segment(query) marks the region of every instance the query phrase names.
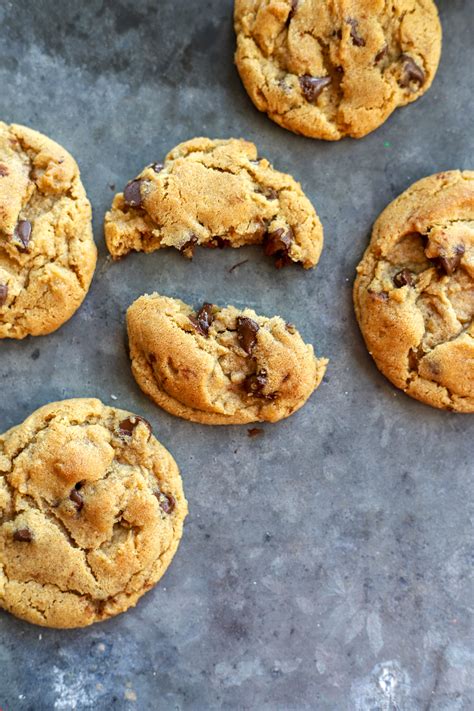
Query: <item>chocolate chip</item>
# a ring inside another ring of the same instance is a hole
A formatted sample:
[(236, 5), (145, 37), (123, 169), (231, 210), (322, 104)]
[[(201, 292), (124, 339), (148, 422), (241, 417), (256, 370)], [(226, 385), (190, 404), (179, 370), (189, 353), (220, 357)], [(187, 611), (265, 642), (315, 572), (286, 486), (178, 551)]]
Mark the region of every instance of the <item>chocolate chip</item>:
[(289, 13), (288, 20), (289, 21), (293, 18), (297, 9), (299, 0), (292, 0), (291, 4), (291, 8)]
[(437, 258), (432, 260), (437, 264), (438, 269), (446, 275), (451, 276), (456, 272), (460, 264), (462, 256), (465, 252), (465, 248), (462, 244), (456, 247), (454, 257), (449, 257), (441, 256)]
[(280, 228), (272, 232), (266, 234), (264, 241), (264, 252), (266, 256), (276, 256), (275, 267), (281, 268), (292, 261), (289, 257), (289, 250), (293, 241), (294, 235), (291, 227), (285, 232), (285, 228)]
[(183, 244), (180, 248), (180, 252), (188, 259), (192, 259), (194, 252), (195, 247), (198, 242), (198, 239), (196, 235), (192, 234), (187, 242)]
[(150, 434), (152, 433), (152, 428), (149, 422), (143, 418), (139, 416), (131, 416), (120, 422), (118, 430), (119, 435), (124, 436), (132, 436), (133, 432), (140, 422), (146, 425), (149, 430)]
[(78, 512), (83, 508), (84, 504), (84, 500), (80, 493), (78, 492), (75, 487), (71, 492), (69, 498), (74, 504)]
[(8, 167), (3, 164), (0, 164), (0, 177), (4, 177), (9, 175), (9, 172)]
[(379, 292), (369, 291), (369, 294), (372, 299), (379, 301), (384, 302), (388, 301), (388, 294), (385, 292)]
[(4, 284), (0, 284), (0, 307), (4, 305), (6, 303), (8, 295), (8, 286)]
[(33, 535), (30, 529), (26, 528), (17, 529), (13, 534), (13, 539), (18, 542), (31, 542), (33, 539)]
[(350, 18), (345, 21), (351, 26), (351, 32), (350, 32), (353, 44), (356, 46), (361, 47), (365, 46), (365, 41), (358, 33), (358, 21), (354, 19)]
[(332, 81), (330, 76), (322, 77), (315, 77), (308, 75), (304, 75), (299, 77), (300, 86), (307, 101), (314, 104), (323, 90), (323, 89), (330, 85)]
[(403, 269), (397, 273), (393, 278), (393, 282), (396, 287), (400, 288), (406, 285), (411, 286), (414, 284), (413, 275), (411, 271), (407, 269)]
[(256, 428), (251, 428), (247, 430), (247, 433), (249, 437), (253, 438), (262, 435), (265, 431), (261, 428), (260, 428), (254, 427)]
[(256, 189), (256, 192), (262, 194), (269, 200), (274, 200), (278, 199), (279, 195), (277, 191), (275, 189), (267, 187), (258, 186)]
[(246, 377), (243, 383), (244, 390), (249, 394), (257, 396), (261, 396), (261, 392), (265, 386), (267, 382), (267, 374), (265, 370), (262, 370), (257, 373), (253, 374)]
[(142, 203), (141, 188), (141, 184), (142, 182), (139, 178), (128, 183), (124, 190), (124, 199), (127, 205), (134, 207), (140, 207)]
[(14, 231), (14, 237), (19, 240), (26, 250), (30, 241), (32, 229), (31, 223), (27, 220), (20, 220), (17, 224)]
[(191, 322), (195, 327), (198, 332), (203, 336), (208, 337), (209, 333), (209, 329), (211, 325), (214, 320), (213, 309), (213, 305), (209, 303), (204, 303), (200, 310), (197, 312), (196, 316), (190, 316), (188, 317)]
[(237, 338), (242, 349), (249, 355), (252, 353), (257, 341), (256, 337), (259, 330), (258, 324), (253, 320), (249, 318), (239, 316), (237, 319)]
[(176, 505), (176, 501), (171, 494), (165, 494), (158, 490), (154, 492), (156, 497), (158, 498), (159, 504), (162, 510), (167, 514), (171, 513), (174, 509)]
[(158, 173), (162, 171), (164, 167), (164, 165), (160, 163), (154, 163), (150, 166), (154, 171), (154, 172)]
[(388, 53), (388, 45), (384, 45), (375, 56), (375, 63), (379, 63)]
[(420, 86), (424, 84), (425, 80), (425, 74), (422, 68), (407, 54), (401, 54), (401, 60), (403, 61), (404, 77), (400, 83), (402, 87), (408, 87), (411, 82), (417, 83)]
[(223, 238), (219, 236), (217, 236), (210, 241), (202, 245), (203, 247), (213, 249), (217, 248), (222, 249), (230, 246), (230, 241)]

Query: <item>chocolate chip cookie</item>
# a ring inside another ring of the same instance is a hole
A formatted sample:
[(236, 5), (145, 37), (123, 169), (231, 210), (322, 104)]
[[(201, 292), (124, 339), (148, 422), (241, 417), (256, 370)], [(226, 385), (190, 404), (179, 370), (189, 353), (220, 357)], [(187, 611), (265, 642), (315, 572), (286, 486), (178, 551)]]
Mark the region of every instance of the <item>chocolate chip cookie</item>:
[(17, 125), (7, 125), (0, 122), (0, 338), (6, 337), (20, 339), (28, 335), (45, 335), (57, 329), (74, 314), (87, 294), (96, 264), (96, 249), (92, 235), (91, 208), (81, 181), (77, 164), (65, 149), (36, 131)]
[(315, 266), (319, 259), (323, 241), (323, 232), (318, 216), (297, 182), (291, 176), (275, 171), (266, 159), (258, 159), (256, 146), (244, 140), (211, 140), (207, 138), (197, 138), (179, 145), (169, 153), (164, 162), (151, 164), (120, 193), (115, 196), (112, 207), (105, 217), (105, 237), (110, 252), (115, 260), (133, 251), (151, 252), (164, 247), (174, 247), (191, 259), (196, 246), (215, 247), (239, 247), (249, 244), (263, 244), (265, 254), (274, 258), (277, 268), (292, 262), (300, 262), (306, 269)]
[(157, 404), (172, 414), (198, 423), (221, 425), (266, 421), (275, 422), (289, 416), (303, 405), (320, 383), (326, 370), (327, 360), (315, 358), (312, 346), (305, 344), (294, 326), (285, 322), (278, 316), (270, 318), (259, 316), (251, 309), (239, 310), (230, 305), (224, 309), (206, 302), (196, 311), (178, 299), (168, 298), (155, 293), (141, 297), (129, 307), (127, 317), (132, 371), (141, 389)]
[(474, 412), (474, 172), (450, 171), (427, 177), (414, 184), (387, 207), (375, 223), (370, 244), (357, 270), (358, 274), (354, 288), (354, 300), (357, 317), (368, 348), (381, 372), (409, 395), (432, 406), (460, 412)]
[(128, 609), (159, 580), (170, 563), (178, 546), (187, 509), (178, 468), (170, 454), (153, 436), (148, 421), (127, 412), (106, 406), (96, 399), (77, 399), (49, 404), (36, 411), (21, 424), (0, 436), (0, 606), (17, 616), (38, 625), (62, 628), (82, 627), (111, 617)]
[(245, 87), (256, 107), (286, 129), (314, 138), (337, 140), (345, 136), (363, 137), (381, 125), (397, 107), (405, 105), (419, 98), (431, 86), (439, 61), (441, 46), (441, 28), (436, 7), (432, 0), (394, 0), (389, 3), (378, 0), (235, 0), (235, 26), (237, 38), (236, 64)]

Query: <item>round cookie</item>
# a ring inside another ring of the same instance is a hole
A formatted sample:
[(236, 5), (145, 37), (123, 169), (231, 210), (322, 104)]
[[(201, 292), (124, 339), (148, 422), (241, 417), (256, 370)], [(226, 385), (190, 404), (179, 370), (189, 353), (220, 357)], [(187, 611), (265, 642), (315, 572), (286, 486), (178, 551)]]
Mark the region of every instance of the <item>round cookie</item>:
[(287, 417), (303, 406), (322, 380), (328, 360), (316, 358), (312, 346), (305, 343), (293, 325), (287, 324), (278, 316), (270, 318), (259, 316), (251, 309), (239, 310), (232, 306), (222, 308), (206, 303), (196, 312), (182, 301), (155, 294), (140, 297), (127, 311), (127, 320), (132, 371), (141, 389), (158, 405), (172, 414), (194, 422), (215, 425), (238, 424), (264, 421), (275, 422)]
[(354, 289), (355, 311), (368, 349), (382, 373), (410, 396), (435, 407), (462, 412), (474, 412), (474, 172), (449, 171), (425, 178), (415, 183), (386, 208), (375, 223), (370, 244), (358, 268)]
[(256, 107), (286, 129), (310, 137), (335, 141), (345, 136), (363, 137), (381, 125), (395, 109), (419, 98), (431, 85), (439, 62), (441, 47), (441, 28), (436, 7), (432, 0), (395, 0), (389, 3), (377, 0), (235, 0), (235, 28), (237, 37), (236, 64), (245, 87)]
[(23, 338), (29, 335), (45, 335), (57, 329), (74, 314), (87, 294), (96, 264), (96, 249), (93, 238), (91, 220), (91, 208), (81, 181), (77, 164), (66, 150), (40, 133), (19, 125), (7, 125), (0, 122), (0, 338)]
[(82, 627), (111, 617), (128, 609), (160, 579), (171, 561), (180, 541), (187, 506), (178, 469), (171, 455), (152, 435), (149, 423), (127, 412), (106, 406), (96, 399), (75, 399), (50, 404), (37, 410), (21, 424), (0, 436), (0, 606), (19, 617), (42, 626), (64, 628)]
[(265, 254), (274, 258), (278, 268), (292, 262), (300, 262), (306, 269), (315, 266), (319, 259), (323, 242), (322, 226), (314, 209), (297, 182), (290, 176), (274, 169), (266, 159), (259, 159), (255, 145), (242, 139), (214, 140), (206, 138), (196, 138), (179, 145), (168, 154), (163, 164), (151, 164), (120, 193), (115, 196), (112, 208), (105, 216), (105, 235), (108, 248), (115, 260), (133, 251), (151, 252), (164, 247), (174, 247), (191, 259), (196, 246), (237, 248), (249, 244), (263, 244)]

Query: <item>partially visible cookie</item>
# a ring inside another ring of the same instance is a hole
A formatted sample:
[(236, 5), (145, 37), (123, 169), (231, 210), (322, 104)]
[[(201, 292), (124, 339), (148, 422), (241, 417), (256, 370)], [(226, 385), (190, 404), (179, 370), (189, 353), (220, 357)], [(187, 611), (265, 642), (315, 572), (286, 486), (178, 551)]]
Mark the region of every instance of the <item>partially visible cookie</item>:
[(81, 181), (78, 166), (66, 149), (36, 131), (17, 125), (7, 125), (0, 122), (0, 338), (23, 338), (28, 335), (45, 335), (57, 329), (74, 314), (87, 294), (96, 264), (96, 249), (92, 235), (91, 208)]
[(345, 136), (362, 137), (380, 126), (396, 108), (416, 100), (430, 87), (438, 66), (441, 48), (441, 28), (436, 7), (432, 0), (394, 0), (389, 3), (379, 0), (235, 0), (235, 28), (237, 37), (236, 64), (245, 87), (256, 107), (284, 128), (314, 138), (337, 140)]
[(133, 251), (151, 252), (164, 247), (175, 247), (188, 257), (192, 257), (195, 247), (238, 247), (249, 244), (263, 244), (265, 254), (274, 257), (277, 268), (294, 261), (307, 268), (315, 266), (319, 259), (323, 241), (323, 232), (318, 216), (299, 185), (291, 176), (278, 172), (264, 159), (258, 159), (256, 145), (244, 140), (211, 140), (207, 138), (196, 138), (179, 145), (169, 153), (163, 164), (152, 164), (115, 196), (112, 208), (105, 216), (105, 235), (108, 249), (115, 260)]
[(82, 627), (111, 617), (128, 609), (160, 579), (174, 556), (180, 540), (187, 507), (177, 466), (170, 454), (153, 436), (148, 422), (127, 412), (106, 406), (96, 399), (77, 399), (49, 404), (36, 411), (21, 424), (0, 436), (0, 606), (17, 616), (38, 625), (62, 628)]
[(275, 422), (289, 416), (303, 405), (320, 383), (326, 370), (327, 360), (315, 358), (313, 347), (304, 343), (296, 328), (277, 316), (270, 318), (259, 316), (251, 309), (239, 310), (231, 306), (222, 308), (206, 303), (197, 312), (180, 300), (155, 294), (140, 297), (127, 311), (127, 320), (132, 371), (141, 389), (157, 404), (172, 414), (198, 423), (221, 425), (266, 421)]
[(357, 317), (368, 348), (381, 372), (409, 395), (435, 407), (462, 412), (474, 412), (474, 172), (449, 171), (430, 176), (415, 183), (386, 208), (375, 223), (370, 244), (357, 270), (358, 274), (354, 288), (354, 300)]

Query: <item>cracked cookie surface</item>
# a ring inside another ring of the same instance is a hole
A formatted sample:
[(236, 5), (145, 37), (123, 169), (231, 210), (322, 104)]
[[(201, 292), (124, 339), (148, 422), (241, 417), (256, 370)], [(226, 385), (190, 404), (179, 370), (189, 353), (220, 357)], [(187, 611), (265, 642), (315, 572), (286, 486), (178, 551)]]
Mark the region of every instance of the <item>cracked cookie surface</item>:
[(82, 627), (118, 614), (135, 605), (139, 598), (158, 581), (168, 566), (178, 546), (187, 509), (178, 468), (170, 454), (152, 435), (150, 425), (144, 420), (127, 412), (106, 406), (96, 399), (77, 399), (49, 404), (36, 411), (21, 424), (0, 436), (0, 606), (17, 616), (38, 625), (62, 628)]
[(120, 193), (115, 196), (111, 209), (105, 216), (105, 235), (108, 249), (115, 260), (133, 251), (151, 252), (164, 247), (175, 247), (190, 259), (196, 246), (215, 247), (239, 247), (250, 244), (263, 244), (265, 254), (274, 258), (277, 268), (291, 262), (300, 262), (306, 269), (315, 266), (319, 259), (323, 242), (323, 230), (317, 214), (298, 183), (289, 175), (276, 171), (266, 159), (258, 159), (256, 145), (240, 139), (218, 140), (197, 138), (178, 145), (167, 155), (164, 164), (151, 164)]
[(237, 37), (236, 64), (245, 87), (256, 107), (286, 129), (314, 138), (337, 140), (345, 136), (362, 137), (379, 127), (397, 107), (405, 105), (419, 98), (431, 85), (438, 65), (441, 49), (441, 28), (436, 7), (431, 0), (285, 0), (235, 0), (235, 28)]
[(78, 167), (74, 159), (59, 145), (36, 131), (17, 125), (7, 125), (0, 122), (0, 338), (23, 338), (28, 335), (45, 335), (57, 329), (74, 314), (87, 294), (96, 264), (96, 249), (92, 234), (91, 208), (81, 181)]
[(316, 358), (312, 346), (304, 343), (294, 326), (287, 324), (278, 316), (270, 318), (259, 316), (251, 309), (239, 310), (232, 306), (222, 308), (206, 303), (197, 312), (180, 300), (154, 294), (140, 297), (128, 308), (127, 319), (132, 370), (139, 386), (155, 403), (174, 415), (203, 424), (240, 424), (263, 421), (275, 422), (289, 416), (303, 405), (320, 383), (326, 370), (327, 360)]
[(413, 397), (435, 407), (462, 412), (474, 412), (474, 171), (449, 171), (424, 178), (413, 185), (387, 207), (375, 223), (370, 244), (358, 268), (354, 289), (355, 310), (368, 349), (382, 373), (395, 385)]

